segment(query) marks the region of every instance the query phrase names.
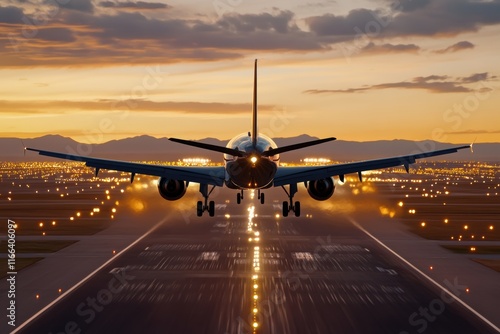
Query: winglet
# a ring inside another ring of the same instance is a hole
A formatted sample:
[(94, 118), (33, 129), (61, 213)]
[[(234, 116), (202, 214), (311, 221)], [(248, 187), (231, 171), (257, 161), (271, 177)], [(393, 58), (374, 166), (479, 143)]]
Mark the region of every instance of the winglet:
[(26, 145), (24, 143), (24, 142), (21, 138), (21, 142), (23, 146), (23, 154), (25, 158), (26, 155), (27, 148)]
[(471, 142), (470, 147), (471, 153), (474, 153), (473, 148), (473, 146), (476, 140), (477, 140), (477, 136), (472, 143)]
[(254, 77), (253, 98), (253, 108), (252, 113), (253, 111), (252, 124), (252, 144), (254, 148), (256, 147), (257, 143), (258, 132), (257, 127), (257, 65), (258, 61), (259, 60), (255, 59), (254, 68)]

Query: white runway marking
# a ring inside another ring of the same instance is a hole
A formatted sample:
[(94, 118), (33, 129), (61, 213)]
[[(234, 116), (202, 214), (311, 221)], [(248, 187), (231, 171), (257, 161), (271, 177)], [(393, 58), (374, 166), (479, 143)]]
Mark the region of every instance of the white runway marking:
[(119, 257), (124, 253), (143, 239), (151, 233), (166, 221), (168, 217), (165, 217), (153, 227), (140, 237), (132, 243), (110, 259), (103, 264), (80, 281), (57, 298), (20, 325), (15, 330), (10, 333), (14, 334), (22, 329), (32, 321), (49, 309), (56, 304), (66, 296), (75, 290), (88, 280), (103, 268)]
[(460, 299), (447, 289), (427, 275), (408, 261), (394, 251), (366, 230), (361, 226), (352, 218), (347, 216), (348, 220), (356, 227), (366, 234), (383, 247), (415, 271), (432, 283), (440, 289), (444, 291), (455, 300), (479, 318), (494, 329), (500, 333), (500, 328), (499, 328), (478, 312), (470, 306)]

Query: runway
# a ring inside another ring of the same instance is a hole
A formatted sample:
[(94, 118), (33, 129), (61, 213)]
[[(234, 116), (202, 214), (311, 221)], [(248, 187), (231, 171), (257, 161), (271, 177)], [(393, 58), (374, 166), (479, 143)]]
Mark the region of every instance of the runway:
[[(291, 333), (494, 333), (485, 324), (419, 276), (356, 227), (344, 215), (332, 215), (309, 207), (301, 218), (279, 218), (279, 205), (262, 205), (246, 200), (240, 205), (218, 206), (217, 216), (192, 222), (181, 219), (165, 223), (97, 273), (85, 283), (19, 331), (25, 333)], [(255, 205), (254, 218), (248, 210)]]

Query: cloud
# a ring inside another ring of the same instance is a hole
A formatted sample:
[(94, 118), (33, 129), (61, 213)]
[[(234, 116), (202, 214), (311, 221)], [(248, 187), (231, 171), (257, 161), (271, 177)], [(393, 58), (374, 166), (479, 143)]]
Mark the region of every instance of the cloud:
[[(475, 83), (485, 81), (493, 80), (497, 78), (496, 76), (492, 76), (487, 73), (478, 73), (465, 77), (452, 78), (448, 76), (433, 75), (424, 77), (416, 77), (409, 81), (405, 81), (389, 83), (385, 83), (355, 88), (341, 89), (325, 90), (313, 89), (304, 91), (304, 93), (311, 94), (342, 93), (350, 93), (363, 92), (372, 90), (391, 89), (421, 89), (436, 93), (476, 92), (476, 89), (465, 86), (467, 84)], [(492, 89), (484, 87), (479, 91), (484, 91), (484, 89), (490, 90)]]
[(320, 36), (332, 36), (343, 40), (345, 38), (351, 38), (360, 33), (354, 28), (363, 29), (368, 22), (374, 21), (375, 18), (384, 18), (382, 12), (365, 9), (353, 9), (345, 16), (338, 16), (328, 13), (321, 16), (309, 17), (305, 21), (313, 32)]
[[(114, 111), (129, 110), (133, 112), (145, 111), (169, 113), (169, 112), (199, 114), (233, 114), (237, 113), (246, 114), (251, 110), (251, 104), (247, 103), (231, 103), (178, 101), (156, 101), (136, 99), (121, 100), (101, 99), (102, 100), (86, 101), (54, 100), (34, 100), (24, 101), (0, 100), (0, 112), (9, 113), (14, 112), (18, 114), (62, 114), (71, 112), (75, 110), (96, 111)], [(268, 105), (262, 105), (258, 107), (264, 111), (274, 110), (276, 106)]]
[(484, 72), (482, 73), (478, 73), (470, 75), (471, 76), (463, 77), (459, 78), (460, 81), (464, 83), (473, 83), (482, 81), (486, 81), (494, 79), (497, 79), (497, 76), (492, 76), (487, 73), (488, 72)]
[[(373, 9), (357, 8), (344, 15), (325, 14), (303, 18), (288, 10), (272, 9), (268, 12), (251, 14), (232, 12), (221, 16), (199, 15), (187, 17), (172, 14), (168, 11), (152, 9), (171, 8), (163, 2), (100, 0), (81, 0), (61, 1), (63, 10), (54, 10), (58, 0), (36, 0), (40, 8), (35, 8), (32, 1), (10, 1), (10, 7), (0, 7), (0, 29), (7, 38), (0, 38), (0, 67), (67, 66), (105, 66), (131, 64), (169, 63), (190, 61), (235, 59), (246, 56), (251, 52), (290, 52), (302, 54), (332, 50), (336, 44), (355, 40), (363, 36), (364, 44), (356, 49), (367, 54), (406, 52), (417, 53), (420, 49), (417, 45), (392, 43), (389, 39), (412, 36), (448, 36), (477, 30), (486, 25), (500, 24), (500, 0), (483, 1), (463, 0), (378, 0), (385, 8)], [(49, 19), (38, 25), (31, 25), (23, 22), (23, 17), (50, 11)], [(448, 52), (464, 49), (468, 45), (458, 44), (449, 48)]]
[(395, 1), (391, 1), (390, 6), (393, 10), (397, 11), (406, 12), (411, 12), (420, 9), (424, 8), (430, 4), (431, 0), (397, 0)]
[(217, 23), (217, 25), (227, 31), (238, 33), (245, 33), (259, 31), (272, 31), (285, 34), (291, 31), (298, 31), (297, 27), (292, 21), (294, 14), (289, 11), (282, 11), (275, 15), (269, 13), (253, 14), (243, 14), (245, 15), (234, 14), (224, 15)]
[(380, 45), (376, 45), (375, 43), (371, 42), (367, 44), (367, 45), (360, 49), (360, 52), (366, 54), (376, 54), (399, 53), (417, 53), (420, 51), (420, 47), (414, 44), (392, 44), (388, 43)]
[(306, 22), (311, 30), (319, 36), (329, 36), (333, 42), (357, 38), (364, 34), (371, 38), (403, 37), (410, 36), (453, 36), (467, 32), (474, 32), (484, 26), (492, 25), (500, 23), (500, 0), (489, 1), (455, 0), (413, 1), (399, 1), (388, 8), (372, 10), (368, 9), (354, 9), (344, 16), (339, 16), (328, 14), (306, 18)]
[(45, 2), (52, 5), (54, 4), (60, 8), (77, 11), (81, 12), (92, 13), (93, 13), (94, 9), (94, 6), (92, 0), (66, 0), (60, 1), (48, 0)]
[(99, 6), (106, 8), (128, 9), (139, 10), (166, 9), (171, 7), (164, 3), (139, 1), (135, 2), (131, 1), (122, 2), (106, 1), (99, 2)]
[(457, 52), (463, 50), (467, 49), (471, 49), (475, 47), (475, 45), (470, 42), (466, 41), (460, 41), (444, 49), (433, 51), (436, 53), (440, 54)]
[(72, 42), (76, 40), (72, 30), (65, 28), (57, 28), (47, 28), (39, 29), (37, 33), (37, 39), (41, 39), (46, 41), (57, 42), (63, 42), (67, 43)]
[[(173, 17), (149, 16), (145, 13), (134, 11), (100, 12), (92, 14), (84, 11), (70, 10), (58, 12), (53, 21), (43, 26), (30, 27), (34, 32), (29, 38), (25, 37), (18, 25), (10, 28), (18, 33), (11, 36), (10, 40), (0, 38), (0, 50), (6, 50), (0, 60), (0, 66), (7, 67), (47, 66), (61, 66), (65, 65), (84, 66), (163, 63), (187, 61), (236, 59), (247, 55), (248, 51), (281, 52), (301, 52), (320, 51), (329, 49), (328, 45), (311, 33), (300, 29), (296, 24), (294, 14), (289, 11), (276, 11), (272, 13), (246, 14), (231, 13), (214, 20), (206, 19), (185, 19)], [(68, 43), (63, 47), (55, 45), (40, 45), (41, 36), (56, 41)], [(71, 32), (60, 30), (58, 37), (54, 30), (48, 37), (41, 34), (42, 29), (70, 29)], [(24, 57), (18, 56), (21, 51)]]
[(21, 24), (23, 23), (22, 19), (24, 16), (23, 10), (21, 8), (13, 7), (14, 6), (2, 7), (0, 5), (0, 23), (11, 24)]

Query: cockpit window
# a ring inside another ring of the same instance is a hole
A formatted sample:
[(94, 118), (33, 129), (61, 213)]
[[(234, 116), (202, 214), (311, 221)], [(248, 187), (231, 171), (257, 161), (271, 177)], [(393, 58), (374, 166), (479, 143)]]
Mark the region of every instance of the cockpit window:
[[(235, 137), (229, 141), (226, 147), (250, 153), (253, 151), (252, 143), (252, 139), (246, 132)], [(257, 150), (261, 152), (266, 151), (271, 148), (277, 148), (277, 146), (272, 139), (264, 135), (259, 134), (257, 145)], [(225, 154), (225, 160), (232, 160), (233, 156)]]

